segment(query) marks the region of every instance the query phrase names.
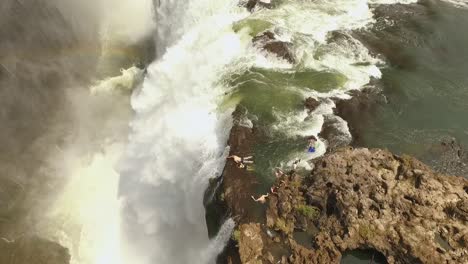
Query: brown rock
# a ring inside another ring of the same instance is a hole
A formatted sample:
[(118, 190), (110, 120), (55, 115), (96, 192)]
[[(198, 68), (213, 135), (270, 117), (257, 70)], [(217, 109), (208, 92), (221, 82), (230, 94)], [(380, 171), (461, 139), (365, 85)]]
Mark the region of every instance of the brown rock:
[(311, 112), (315, 111), (320, 104), (320, 103), (317, 99), (310, 97), (305, 100), (305, 107)]
[(249, 12), (252, 12), (256, 6), (259, 6), (267, 8), (271, 8), (272, 6), (271, 1), (270, 3), (266, 1), (256, 0), (248, 0), (245, 6)]
[(373, 87), (372, 88), (364, 89), (360, 91), (351, 91), (352, 98), (344, 100), (341, 99), (336, 100), (335, 114), (347, 121), (349, 129), (353, 137), (354, 143), (359, 143), (362, 137), (363, 132), (367, 127), (369, 122), (373, 117), (379, 105), (386, 103), (386, 99), (382, 93)]
[(252, 41), (255, 45), (266, 51), (275, 55), (279, 58), (283, 59), (293, 64), (296, 60), (292, 51), (292, 43), (277, 40), (274, 33), (270, 31), (266, 31), (253, 38)]
[[(468, 263), (468, 229), (467, 220), (468, 206), (467, 179), (437, 174), (416, 159), (406, 156), (398, 157), (385, 150), (353, 149), (348, 147), (328, 155), (317, 161), (311, 176), (303, 181), (295, 175), (285, 177), (278, 187), (277, 196), (267, 207), (267, 223), (276, 227), (282, 239), (269, 240), (261, 239), (266, 236), (258, 224), (249, 224), (249, 232), (259, 232), (255, 235), (249, 234), (247, 249), (240, 253), (243, 259), (260, 260), (260, 248), (253, 248), (253, 241), (262, 247), (262, 253), (266, 256), (274, 255), (279, 247), (285, 251), (281, 263), (340, 263), (342, 252), (361, 248), (374, 249), (382, 253), (390, 264), (397, 263)], [(316, 220), (306, 220), (308, 226), (318, 226), (318, 232), (314, 234), (312, 248), (306, 248), (293, 239), (291, 225), (297, 230), (304, 227), (304, 214), (307, 214), (308, 206), (315, 206), (321, 213)]]
[(291, 63), (295, 63), (295, 59), (293, 53), (291, 52), (292, 44), (287, 42), (279, 41), (273, 41), (266, 43), (263, 47), (265, 50), (276, 55), (276, 56), (285, 60), (286, 60)]
[(260, 259), (263, 254), (262, 253), (264, 244), (262, 237), (262, 232), (260, 224), (244, 224), (240, 226), (239, 251), (242, 263), (249, 264), (258, 264), (262, 263)]
[[(468, 182), (465, 178), (439, 175), (417, 160), (410, 157), (396, 157), (389, 152), (381, 150), (355, 149), (346, 148), (325, 157), (316, 163), (327, 166), (317, 166), (312, 175), (312, 183), (309, 187), (310, 195), (326, 201), (326, 217), (321, 218), (320, 240), (316, 240), (318, 247), (330, 239), (334, 242), (329, 244), (342, 251), (347, 249), (364, 248), (373, 248), (384, 254), (390, 263), (466, 263), (468, 259), (468, 252), (458, 243), (463, 241), (460, 236), (457, 243), (449, 242), (459, 233), (468, 233), (468, 228), (464, 215), (465, 203), (468, 199), (468, 195), (462, 188)], [(434, 238), (437, 229), (443, 226), (446, 230), (449, 244), (453, 247), (453, 250), (442, 250)], [(334, 222), (334, 233), (342, 231), (342, 235), (334, 236), (323, 228), (330, 225)]]

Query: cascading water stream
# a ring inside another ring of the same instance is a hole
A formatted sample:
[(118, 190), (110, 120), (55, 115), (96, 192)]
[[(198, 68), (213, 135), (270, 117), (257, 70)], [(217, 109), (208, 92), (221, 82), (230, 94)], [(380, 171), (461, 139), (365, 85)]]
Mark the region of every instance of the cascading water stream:
[[(330, 3), (325, 1), (301, 2), (285, 1), (280, 8), (251, 14), (239, 5), (239, 0), (195, 0), (185, 1), (157, 1), (157, 28), (156, 43), (158, 52), (157, 59), (147, 70), (147, 75), (141, 88), (134, 92), (131, 103), (136, 115), (130, 125), (132, 130), (125, 156), (120, 165), (121, 180), (119, 194), (123, 202), (122, 219), (122, 234), (123, 263), (149, 264), (154, 263), (201, 263), (212, 262), (223, 247), (216, 243), (226, 242), (233, 227), (232, 219), (227, 221), (217, 237), (210, 244), (204, 217), (203, 194), (208, 184), (208, 179), (220, 175), (227, 155), (225, 146), (231, 125), (231, 108), (219, 107), (226, 98), (225, 94), (237, 88), (228, 87), (222, 78), (255, 67), (262, 67), (267, 72), (281, 70), (298, 71), (297, 67), (273, 59), (251, 45), (252, 29), (257, 21), (281, 27), (280, 37), (292, 39), (296, 49), (296, 56), (301, 59), (301, 67), (318, 71), (336, 72), (345, 76), (347, 80), (342, 86), (327, 93), (316, 92), (312, 86), (307, 91), (300, 87), (303, 83), (292, 84), (285, 83), (285, 88), (303, 96), (326, 97), (339, 95), (350, 89), (358, 89), (367, 83), (371, 77), (379, 77), (380, 73), (376, 65), (379, 61), (371, 57), (363, 45), (352, 39), (337, 43), (326, 43), (327, 33), (338, 30), (350, 30), (362, 27), (372, 22), (372, 14), (367, 1), (358, 0)], [(301, 114), (294, 110), (281, 113), (273, 113), (277, 119), (272, 128), (288, 135), (318, 134), (323, 123), (323, 115), (331, 113), (332, 103), (317, 112), (313, 121), (307, 121), (307, 114)], [(251, 88), (243, 97), (255, 98)], [(235, 24), (244, 20), (236, 30)]]
[[(152, 21), (151, 0), (100, 0), (98, 9), (96, 1), (65, 1), (56, 1), (66, 12), (59, 16), (59, 24), (66, 18), (75, 19), (77, 5), (85, 5), (87, 10), (104, 9), (103, 15), (96, 11), (96, 16), (107, 21), (100, 27), (102, 54), (94, 51), (88, 56), (100, 58), (97, 68), (103, 80), (77, 92), (67, 88), (73, 126), (48, 128), (48, 133), (64, 129), (67, 144), (49, 145), (42, 142), (33, 143), (53, 151), (47, 159), (54, 171), (42, 168), (45, 174), (66, 175), (64, 189), (41, 203), (47, 206), (37, 206), (38, 194), (32, 193), (30, 197), (39, 216), (31, 220), (38, 235), (57, 242), (70, 250), (72, 264), (119, 264), (212, 263), (229, 239), (235, 224), (231, 218), (226, 221), (215, 238), (209, 241), (202, 201), (209, 178), (221, 175), (227, 153), (226, 143), (231, 124), (232, 107), (240, 103), (250, 114), (242, 122), (248, 126), (262, 122), (262, 128), (271, 132), (270, 138), (258, 145), (255, 154), (256, 178), (272, 177), (270, 167), (289, 162), (302, 154), (304, 162), (312, 157), (303, 151), (303, 137), (320, 133), (326, 119), (335, 119), (335, 125), (347, 141), (351, 137), (346, 122), (333, 114), (334, 102), (328, 98), (346, 96), (345, 91), (362, 88), (372, 78), (380, 78), (379, 61), (348, 31), (365, 27), (373, 22), (373, 4), (412, 3), (416, 0), (283, 0), (272, 9), (258, 9), (251, 13), (239, 5), (240, 0), (153, 0), (156, 20)], [(145, 74), (143, 70), (133, 67), (123, 70), (121, 76), (106, 76), (118, 72), (118, 61), (130, 61), (123, 50), (149, 36), (155, 31), (156, 59), (148, 69), (143, 85), (133, 94), (131, 102), (135, 114), (130, 125), (129, 143), (126, 147), (127, 122), (132, 114), (128, 108), (128, 94)], [(290, 42), (297, 63), (281, 60), (252, 42), (252, 38), (267, 29), (280, 40)], [(60, 73), (65, 70), (60, 64), (50, 67), (42, 63), (23, 72), (25, 76), (39, 69)], [(302, 102), (308, 96), (323, 102), (312, 114), (304, 109)], [(0, 70), (13, 77), (15, 68), (13, 63), (2, 63)], [(332, 79), (331, 83), (320, 83), (314, 76), (323, 72)], [(61, 28), (50, 22), (41, 26), (57, 35)], [(319, 140), (316, 156), (325, 153), (327, 144)], [(463, 8), (467, 7), (464, 0), (444, 0)], [(81, 56), (86, 47), (80, 49), (64, 55)], [(12, 230), (12, 235), (2, 239), (9, 243), (18, 238)], [(85, 22), (75, 30), (86, 31), (90, 26)], [(80, 16), (80, 20), (85, 21), (87, 16)], [(35, 111), (42, 108), (30, 107)]]
[[(132, 97), (132, 106), (136, 114), (131, 124), (132, 133), (126, 155), (121, 165), (120, 195), (124, 204), (122, 220), (123, 229), (124, 263), (189, 263), (203, 258), (207, 261), (214, 260), (210, 253), (216, 255), (222, 248), (210, 246), (204, 216), (203, 195), (208, 183), (208, 179), (221, 173), (225, 158), (225, 145), (230, 125), (230, 112), (221, 113), (217, 111), (217, 101), (224, 88), (215, 83), (224, 66), (242, 54), (244, 44), (239, 36), (232, 31), (231, 24), (240, 16), (233, 12), (238, 1), (225, 1), (214, 3), (207, 1), (192, 1), (185, 4), (189, 6), (178, 17), (166, 14), (158, 19), (159, 32), (167, 35), (167, 40), (158, 38), (159, 50), (165, 50), (164, 45), (169, 45), (163, 56), (148, 67), (148, 73), (143, 85)], [(180, 2), (169, 1), (162, 2), (158, 13), (179, 8)], [(217, 241), (226, 241), (234, 225), (228, 224)], [(171, 43), (172, 38), (177, 39), (181, 33), (185, 33), (178, 41)], [(203, 21), (193, 15), (203, 16)], [(216, 15), (210, 12), (217, 9)]]

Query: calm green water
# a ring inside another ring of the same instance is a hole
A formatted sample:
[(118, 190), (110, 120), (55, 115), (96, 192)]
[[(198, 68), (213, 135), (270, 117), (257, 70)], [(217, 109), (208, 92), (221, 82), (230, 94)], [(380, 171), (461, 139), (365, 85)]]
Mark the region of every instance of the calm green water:
[(468, 145), (468, 35), (459, 30), (468, 27), (468, 10), (458, 9), (443, 3), (433, 3), (429, 5), (431, 16), (414, 18), (410, 26), (395, 32), (389, 33), (395, 36), (402, 34), (413, 36), (410, 40), (399, 38), (390, 38), (395, 49), (401, 59), (393, 62), (391, 66), (383, 70), (383, 76), (384, 92), (389, 102), (385, 105), (381, 105), (362, 136), (362, 140), (359, 144), (364, 146), (386, 148), (397, 153), (406, 153), (427, 160), (426, 151), (433, 145), (439, 143), (441, 138), (454, 137), (464, 145)]
[[(413, 36), (410, 41), (399, 38), (386, 38), (385, 41), (393, 40), (392, 44), (399, 53), (398, 57), (402, 60), (394, 61), (390, 67), (382, 70), (383, 76), (384, 92), (388, 100), (388, 104), (379, 106), (378, 110), (374, 114), (362, 136), (359, 146), (386, 148), (394, 152), (410, 154), (428, 162), (432, 161), (427, 152), (435, 144), (439, 144), (441, 139), (454, 136), (463, 145), (468, 146), (468, 35), (459, 30), (468, 26), (468, 10), (458, 9), (443, 3), (432, 3), (428, 6), (432, 11), (430, 16), (413, 18), (411, 26), (389, 33), (395, 36), (402, 34)], [(356, 251), (349, 254), (345, 254), (342, 260), (342, 264), (363, 264), (371, 263), (372, 252)], [(374, 263), (386, 263), (383, 259), (374, 259)]]

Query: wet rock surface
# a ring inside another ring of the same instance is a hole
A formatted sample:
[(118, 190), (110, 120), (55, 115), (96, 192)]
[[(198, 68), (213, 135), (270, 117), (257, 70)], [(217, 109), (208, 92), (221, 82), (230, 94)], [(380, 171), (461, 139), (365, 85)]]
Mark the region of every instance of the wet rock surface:
[(441, 142), (436, 142), (430, 146), (425, 156), (426, 156), (425, 160), (427, 159), (436, 171), (443, 173), (454, 175), (458, 175), (468, 177), (468, 153), (465, 146), (459, 143), (456, 138), (450, 137), (452, 138), (444, 138), (439, 141)]
[[(344, 251), (356, 249), (374, 249), (385, 255), (389, 263), (468, 263), (468, 228), (467, 224), (468, 210), (468, 180), (460, 177), (448, 176), (435, 173), (429, 167), (417, 160), (408, 156), (396, 156), (386, 150), (353, 149), (348, 147), (339, 150), (316, 161), (316, 166), (311, 175), (300, 176), (293, 172), (281, 176), (275, 183), (276, 188), (268, 200), (265, 219), (239, 225), (239, 252), (241, 263), (339, 263)], [(307, 247), (304, 242), (296, 239), (294, 233), (301, 232), (309, 238), (311, 247)]]
[(249, 1), (245, 1), (243, 4), (247, 9), (248, 10), (251, 12), (257, 7), (271, 8), (272, 6), (273, 5), (271, 0), (247, 0)]
[(347, 129), (342, 126), (349, 124), (339, 116), (333, 115), (324, 115), (324, 123), (321, 132), (319, 133), (319, 137), (326, 140), (327, 144), (327, 150), (330, 152), (342, 147), (350, 145), (353, 139), (351, 134), (349, 133)]
[[(217, 189), (213, 203), (216, 203), (217, 208), (225, 212), (218, 212), (222, 217), (218, 224), (219, 225), (228, 217), (233, 217), (238, 225), (253, 223), (261, 219), (255, 203), (250, 196), (255, 193), (255, 187), (258, 183), (252, 171), (247, 168), (238, 168), (237, 164), (232, 160), (228, 160), (222, 174), (220, 188)], [(258, 136), (258, 132), (252, 123), (246, 119), (247, 111), (239, 105), (233, 113), (233, 124), (228, 141), (230, 147), (230, 151), (229, 155), (236, 155), (242, 157), (252, 156), (253, 146), (256, 141)], [(237, 242), (232, 238), (223, 253), (217, 258), (217, 263), (248, 263), (246, 262), (241, 262)], [(252, 245), (243, 245), (243, 252), (256, 252)], [(248, 255), (254, 253), (244, 253)]]
[(359, 91), (358, 90), (350, 91), (351, 99), (339, 99), (335, 100), (336, 107), (334, 111), (336, 115), (344, 119), (348, 124), (349, 130), (353, 137), (353, 144), (358, 146), (361, 142), (362, 134), (374, 116), (379, 105), (386, 104), (386, 99), (381, 90), (375, 87), (375, 85), (370, 85), (374, 87), (364, 89)]
[(319, 100), (318, 100), (314, 98), (310, 97), (306, 99), (304, 103), (305, 108), (310, 112), (312, 112), (316, 110), (319, 106), (321, 104)]
[[(236, 163), (232, 160), (227, 160), (223, 173), (222, 191), (221, 195), (228, 208), (231, 215), (235, 216), (239, 223), (254, 221), (258, 216), (253, 213), (254, 212), (253, 203), (250, 196), (254, 193), (254, 186), (258, 183), (253, 173), (248, 166), (242, 169), (238, 167)], [(234, 124), (229, 137), (228, 144), (230, 147), (230, 155), (236, 155), (242, 157), (251, 156), (253, 150), (252, 148), (255, 141), (256, 131), (254, 127), (246, 126), (243, 122), (245, 115), (245, 111), (240, 106), (233, 114)]]
[(292, 43), (284, 41), (278, 40), (277, 39), (274, 33), (270, 31), (266, 31), (256, 36), (252, 39), (254, 45), (267, 52), (273, 54), (279, 58), (287, 61), (293, 65), (296, 61), (293, 51), (292, 52), (293, 47)]

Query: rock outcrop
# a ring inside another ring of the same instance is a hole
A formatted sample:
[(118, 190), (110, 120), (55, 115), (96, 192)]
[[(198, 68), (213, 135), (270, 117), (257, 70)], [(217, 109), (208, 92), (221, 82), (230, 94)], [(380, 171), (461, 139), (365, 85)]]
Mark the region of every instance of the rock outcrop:
[(353, 145), (360, 145), (363, 132), (368, 127), (369, 123), (373, 118), (379, 106), (386, 103), (386, 99), (381, 90), (376, 87), (378, 83), (372, 83), (370, 88), (366, 88), (362, 90), (354, 90), (349, 92), (352, 97), (349, 99), (339, 99), (335, 100), (336, 107), (334, 110), (335, 114), (348, 122), (348, 126), (350, 131), (353, 136)]
[(293, 47), (292, 43), (284, 41), (278, 40), (273, 32), (269, 31), (266, 31), (253, 38), (252, 41), (254, 45), (267, 52), (273, 54), (279, 58), (287, 61), (293, 65), (296, 61), (293, 51), (292, 52)]
[[(399, 157), (385, 150), (378, 150), (343, 148), (316, 161), (314, 170), (310, 176), (302, 177), (292, 172), (277, 179), (275, 192), (269, 198), (265, 220), (239, 225), (239, 252), (242, 263), (339, 263), (343, 252), (347, 250), (360, 249), (374, 249), (385, 255), (389, 263), (468, 263), (468, 180), (463, 178), (438, 174), (416, 159), (406, 156)], [(308, 241), (296, 238), (298, 233), (305, 234)]]
[(244, 4), (247, 9), (251, 12), (258, 6), (266, 8), (271, 8), (272, 6), (272, 1), (270, 0), (249, 0), (244, 3)]

